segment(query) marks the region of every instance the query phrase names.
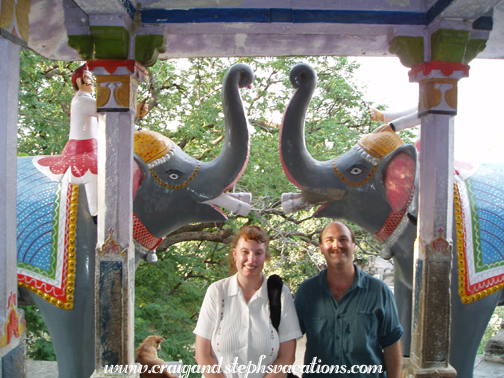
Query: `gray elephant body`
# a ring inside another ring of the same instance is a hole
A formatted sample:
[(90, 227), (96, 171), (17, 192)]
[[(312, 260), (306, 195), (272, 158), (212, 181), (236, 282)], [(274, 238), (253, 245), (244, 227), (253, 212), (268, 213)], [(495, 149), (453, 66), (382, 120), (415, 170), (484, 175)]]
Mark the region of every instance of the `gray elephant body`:
[[(94, 279), (95, 254), (97, 230), (88, 210), (86, 195), (79, 196), (77, 217), (78, 231), (76, 235), (76, 250), (75, 293), (75, 299), (71, 310), (62, 309), (50, 303), (40, 296), (25, 288), (19, 286), (20, 302), (37, 305), (43, 317), (50, 334), (53, 346), (57, 357), (59, 377), (90, 377), (94, 371), (95, 351), (95, 334)], [(84, 192), (84, 186), (80, 186), (81, 191)]]
[[(402, 212), (401, 230), (387, 245), (388, 251), (394, 258), (395, 297), (401, 321), (405, 331), (403, 341), (405, 356), (410, 354), (412, 311), (412, 296), (414, 269), (421, 269), (421, 266), (415, 266), (413, 257), (414, 243), (417, 236), (416, 221), (418, 200), (417, 153), (414, 146), (397, 143), (397, 147), (382, 156), (370, 150), (364, 142), (360, 142), (349, 151), (331, 161), (321, 162), (312, 158), (306, 148), (304, 138), (304, 117), (316, 86), (316, 72), (306, 64), (299, 64), (291, 70), (291, 81), (296, 90), (285, 113), (280, 138), (280, 156), (286, 175), (303, 193), (284, 194), (282, 200), (286, 213), (318, 205), (322, 206), (313, 216), (348, 220), (372, 234), (380, 233), (392, 212)], [(475, 302), (464, 305), (458, 295), (459, 290), (457, 257), (454, 252), (452, 265), (451, 294), (452, 317), (451, 321), (449, 362), (457, 370), (459, 378), (472, 378), (475, 356), (482, 336), (497, 304), (504, 298), (504, 290), (498, 291)], [(457, 239), (455, 234), (453, 250), (457, 252)], [(387, 132), (392, 131), (382, 126), (379, 131)], [(402, 173), (394, 175), (394, 168)], [(395, 140), (395, 136), (390, 133), (390, 140)], [(369, 134), (367, 138), (373, 138), (377, 135)]]
[[(247, 121), (238, 88), (246, 86), (253, 82), (254, 74), (248, 65), (238, 64), (230, 68), (224, 79), (223, 88), (223, 103), (225, 116), (226, 132), (223, 150), (213, 162), (200, 162), (185, 154), (181, 149), (168, 139), (155, 133), (142, 130), (135, 134), (135, 162), (133, 211), (147, 232), (155, 238), (161, 238), (180, 227), (193, 222), (222, 221), (228, 219), (215, 205), (221, 206), (235, 212), (247, 213), (250, 206), (232, 194), (225, 193), (241, 176), (247, 164), (249, 149)], [(34, 288), (19, 287), (21, 303), (35, 303), (41, 311), (51, 336), (58, 363), (59, 378), (88, 378), (95, 370), (95, 309), (94, 304), (95, 282), (95, 252), (97, 240), (97, 231), (95, 223), (89, 213), (84, 188), (81, 184), (78, 197), (75, 242), (75, 267), (72, 305), (65, 309), (65, 303), (55, 306)], [(54, 199), (58, 183), (52, 182), (32, 165), (32, 158), (18, 158), (18, 279), (21, 267), (39, 261), (35, 270), (44, 269), (44, 258), (38, 259), (51, 248), (51, 233), (55, 230), (53, 214), (61, 205)], [(166, 152), (161, 156), (155, 153), (156, 161), (150, 159), (146, 147), (151, 145)], [(140, 246), (136, 251), (135, 268), (145, 257), (145, 252), (149, 249)], [(143, 148), (137, 149), (137, 140), (143, 143)]]

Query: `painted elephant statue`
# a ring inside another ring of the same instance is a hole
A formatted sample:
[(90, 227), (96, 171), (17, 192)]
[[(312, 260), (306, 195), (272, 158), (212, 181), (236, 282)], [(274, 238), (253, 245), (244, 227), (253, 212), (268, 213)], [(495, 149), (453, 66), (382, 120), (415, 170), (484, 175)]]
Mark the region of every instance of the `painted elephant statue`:
[[(19, 290), (22, 297), (38, 306), (49, 329), (58, 362), (59, 378), (90, 378), (95, 368), (95, 346), (94, 273), (97, 232), (95, 223), (89, 212), (83, 186), (72, 185), (53, 181), (34, 166), (32, 157), (18, 158), (17, 241)], [(224, 79), (222, 96), (225, 119), (225, 139), (223, 149), (213, 161), (201, 162), (187, 155), (171, 140), (159, 134), (141, 129), (134, 134), (134, 176), (133, 231), (135, 242), (136, 266), (150, 254), (166, 235), (184, 225), (195, 222), (223, 221), (228, 218), (216, 206), (225, 208), (237, 214), (246, 215), (250, 209), (250, 195), (225, 193), (242, 175), (246, 167), (249, 154), (249, 138), (246, 116), (238, 88), (252, 84), (254, 73), (246, 64), (236, 64), (229, 69)]]
[[(384, 252), (395, 260), (395, 297), (402, 324), (405, 330), (403, 341), (405, 355), (409, 355), (411, 337), (413, 272), (414, 266), (413, 249), (417, 231), (416, 223), (418, 199), (417, 150), (413, 145), (405, 144), (389, 125), (380, 126), (374, 133), (363, 136), (357, 144), (344, 154), (328, 161), (319, 161), (312, 157), (306, 148), (304, 134), (305, 114), (316, 86), (317, 76), (314, 70), (306, 64), (298, 64), (291, 70), (290, 79), (296, 90), (285, 112), (280, 137), (280, 157), (285, 173), (292, 183), (301, 189), (300, 193), (285, 193), (282, 197), (284, 212), (291, 212), (321, 205), (313, 216), (348, 220), (369, 232), (379, 241), (384, 242)], [(502, 291), (504, 276), (503, 264), (504, 194), (502, 188), (504, 184), (503, 165), (466, 166), (456, 172), (454, 191), (454, 246), (451, 287), (452, 318), (449, 363), (457, 370), (459, 378), (472, 378), (474, 362), (478, 346), (495, 307), (504, 296)], [(463, 239), (457, 239), (456, 234), (463, 235)], [(459, 273), (459, 266), (466, 271)], [(470, 253), (462, 255), (465, 249)]]

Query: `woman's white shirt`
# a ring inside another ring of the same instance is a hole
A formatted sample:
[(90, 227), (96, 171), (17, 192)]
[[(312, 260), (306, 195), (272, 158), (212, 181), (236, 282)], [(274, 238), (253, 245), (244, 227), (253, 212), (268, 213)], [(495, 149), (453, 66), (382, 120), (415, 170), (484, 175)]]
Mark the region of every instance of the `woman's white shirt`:
[(290, 290), (284, 284), (281, 297), (282, 308), (280, 325), (278, 334), (271, 323), (267, 287), (267, 278), (262, 273), (263, 281), (260, 289), (255, 292), (247, 304), (235, 275), (211, 284), (207, 291), (201, 308), (197, 325), (194, 331), (195, 334), (211, 341), (213, 357), (218, 364), (222, 363), (221, 368), (227, 378), (245, 378), (246, 372), (239, 373), (239, 365), (255, 367), (260, 371), (248, 374), (248, 378), (259, 378), (264, 376), (268, 365), (273, 363), (276, 359), (280, 343), (294, 339), (299, 339), (302, 335)]

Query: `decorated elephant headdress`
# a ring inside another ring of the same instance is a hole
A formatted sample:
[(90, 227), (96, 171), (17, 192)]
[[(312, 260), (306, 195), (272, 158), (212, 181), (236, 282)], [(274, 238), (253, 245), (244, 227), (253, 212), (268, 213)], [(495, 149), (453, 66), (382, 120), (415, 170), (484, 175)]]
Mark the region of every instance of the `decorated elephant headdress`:
[(146, 163), (149, 168), (152, 168), (167, 161), (174, 154), (174, 144), (170, 139), (163, 135), (149, 130), (138, 130), (134, 135), (134, 152)]
[(361, 155), (373, 165), (377, 165), (380, 160), (400, 146), (405, 144), (401, 137), (397, 135), (393, 129), (388, 125), (382, 125), (372, 132), (372, 133), (364, 135), (353, 148), (362, 150)]

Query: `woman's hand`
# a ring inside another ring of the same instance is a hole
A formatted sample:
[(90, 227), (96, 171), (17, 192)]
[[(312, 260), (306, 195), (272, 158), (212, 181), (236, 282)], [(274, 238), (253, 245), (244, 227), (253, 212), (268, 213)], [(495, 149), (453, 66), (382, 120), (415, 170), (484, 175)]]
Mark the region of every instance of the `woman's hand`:
[[(272, 363), (273, 372), (266, 374), (263, 378), (282, 378), (286, 376), (288, 372), (288, 367), (293, 364), (295, 361), (296, 339), (292, 339), (281, 343), (280, 344), (276, 360)], [(275, 373), (275, 366), (278, 366), (277, 371), (280, 371), (277, 373)]]
[(211, 340), (206, 339), (200, 336), (196, 335), (195, 350), (195, 359), (199, 366), (200, 366), (200, 370), (206, 378), (225, 378), (225, 375), (217, 368), (218, 364), (213, 357), (212, 354)]

